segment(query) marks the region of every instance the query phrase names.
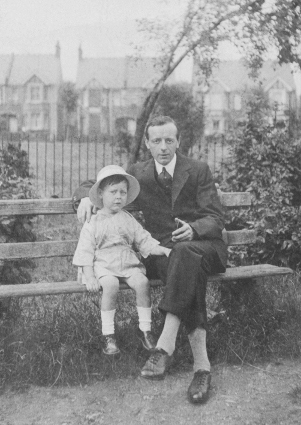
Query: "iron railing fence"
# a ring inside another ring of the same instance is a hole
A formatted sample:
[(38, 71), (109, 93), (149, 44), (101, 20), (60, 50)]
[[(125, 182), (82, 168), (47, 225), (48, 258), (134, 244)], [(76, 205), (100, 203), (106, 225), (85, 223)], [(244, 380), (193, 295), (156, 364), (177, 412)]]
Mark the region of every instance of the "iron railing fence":
[[(8, 134), (2, 133), (0, 136), (0, 147), (3, 149), (8, 143), (17, 144), (27, 153), (29, 162), (29, 170), (32, 176), (32, 180), (38, 196), (43, 197), (57, 196), (60, 197), (70, 197), (79, 184), (85, 180), (96, 178), (97, 173), (103, 166), (111, 164), (117, 164), (126, 167), (128, 159), (128, 153), (122, 150), (115, 141), (113, 137), (103, 136), (88, 138), (90, 137), (74, 137), (69, 140), (61, 141), (55, 138), (44, 135), (31, 136), (19, 134)], [(220, 171), (223, 163), (229, 159), (229, 151), (223, 139), (219, 137), (207, 143), (201, 148), (192, 149), (190, 155), (205, 161), (209, 164), (213, 173)]]

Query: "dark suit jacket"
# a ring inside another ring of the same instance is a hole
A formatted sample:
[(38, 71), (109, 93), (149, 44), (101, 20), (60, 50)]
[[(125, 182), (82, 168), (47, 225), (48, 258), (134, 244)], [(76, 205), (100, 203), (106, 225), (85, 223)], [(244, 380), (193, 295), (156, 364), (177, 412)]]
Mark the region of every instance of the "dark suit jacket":
[[(215, 247), (222, 265), (226, 268), (227, 250), (222, 237), (222, 231), (224, 227), (223, 213), (211, 172), (207, 164), (193, 159), (188, 158), (177, 152), (177, 159), (173, 178), (172, 200), (157, 183), (155, 177), (155, 164), (153, 159), (148, 161), (134, 164), (127, 172), (136, 177), (140, 184), (141, 190), (135, 201), (126, 207), (129, 211), (142, 210), (145, 220), (145, 227), (163, 246), (171, 246), (171, 234), (176, 228), (175, 217), (179, 218), (184, 221), (189, 223), (194, 230), (197, 239), (209, 239)], [(94, 182), (90, 181), (84, 183), (72, 196), (75, 203), (84, 196), (88, 196), (89, 190)]]
[(126, 208), (130, 210), (141, 210), (144, 216), (146, 229), (163, 245), (169, 245), (171, 240), (171, 234), (176, 228), (175, 217), (179, 218), (190, 224), (194, 231), (197, 239), (210, 239), (215, 247), (223, 266), (226, 267), (227, 255), (226, 247), (222, 238), (222, 231), (224, 227), (224, 219), (221, 205), (210, 170), (207, 164), (184, 156), (177, 152), (177, 159), (173, 177), (171, 201), (164, 191), (157, 183), (155, 177), (155, 164), (153, 159), (145, 162), (134, 164), (127, 172), (136, 177), (140, 184), (141, 190), (135, 201)]

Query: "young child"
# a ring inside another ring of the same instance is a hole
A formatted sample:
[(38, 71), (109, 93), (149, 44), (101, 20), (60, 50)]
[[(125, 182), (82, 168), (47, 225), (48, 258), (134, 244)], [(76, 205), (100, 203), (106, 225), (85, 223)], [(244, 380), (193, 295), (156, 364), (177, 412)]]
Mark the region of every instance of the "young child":
[(145, 258), (151, 255), (169, 255), (170, 249), (160, 246), (158, 241), (152, 238), (150, 234), (127, 212), (122, 209), (139, 195), (140, 187), (136, 178), (126, 173), (124, 169), (115, 165), (105, 166), (98, 174), (97, 181), (90, 190), (89, 197), (94, 206), (99, 209), (89, 222), (85, 222), (80, 234), (78, 245), (73, 260), (73, 264), (82, 268), (83, 280), (89, 292), (97, 292), (102, 287), (101, 313), (103, 341), (104, 343), (103, 352), (108, 355), (114, 355), (120, 353), (114, 334), (114, 320), (117, 296), (119, 289), (119, 281), (125, 281), (136, 293), (136, 298), (139, 322), (139, 337), (147, 350), (154, 350), (156, 343), (155, 339), (151, 332), (151, 307), (150, 288), (145, 269), (133, 247)]

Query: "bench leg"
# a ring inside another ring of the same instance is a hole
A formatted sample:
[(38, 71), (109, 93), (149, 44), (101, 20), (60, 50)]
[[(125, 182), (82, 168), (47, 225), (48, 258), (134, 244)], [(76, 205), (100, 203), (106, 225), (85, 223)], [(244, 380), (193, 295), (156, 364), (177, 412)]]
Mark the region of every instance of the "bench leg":
[(256, 279), (249, 279), (233, 282), (226, 282), (221, 285), (220, 310), (227, 310), (231, 306), (231, 310), (235, 309), (239, 310), (251, 301), (255, 294), (256, 284), (257, 283)]

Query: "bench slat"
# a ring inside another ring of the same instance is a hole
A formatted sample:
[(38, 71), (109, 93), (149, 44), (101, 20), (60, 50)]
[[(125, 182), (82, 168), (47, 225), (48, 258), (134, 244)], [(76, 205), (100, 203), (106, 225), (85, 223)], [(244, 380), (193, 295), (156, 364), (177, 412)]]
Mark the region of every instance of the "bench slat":
[[(52, 295), (78, 293), (87, 293), (85, 285), (80, 284), (76, 281), (67, 281), (65, 282), (58, 282), (36, 283), (12, 285), (0, 285), (0, 298), (19, 297), (46, 295)], [(226, 273), (217, 274), (209, 277), (209, 282), (224, 282), (236, 280), (254, 279), (267, 276), (275, 276), (292, 274), (294, 272), (290, 269), (285, 267), (279, 267), (267, 264), (260, 265), (236, 267), (227, 269)], [(162, 286), (162, 282), (159, 280), (151, 280), (151, 287)], [(124, 283), (120, 284), (120, 289), (128, 289), (129, 287)]]
[[(51, 199), (36, 199), (14, 200), (0, 200), (0, 216), (34, 215), (69, 214), (74, 214), (71, 198)], [(226, 207), (234, 207), (251, 206), (251, 197), (249, 193), (245, 192), (224, 193), (219, 191), (222, 204)]]
[(225, 207), (235, 208), (236, 207), (246, 207), (251, 205), (251, 194), (248, 192), (234, 192), (228, 193), (219, 191), (219, 195), (221, 200), (222, 205)]
[(69, 240), (67, 241), (52, 241), (32, 242), (14, 243), (10, 243), (0, 244), (0, 260), (15, 260), (19, 259), (40, 258), (60, 257), (69, 256), (73, 256), (77, 245), (78, 240)]
[(18, 200), (0, 201), (0, 216), (7, 216), (30, 215), (39, 215), (62, 214), (74, 214), (72, 203), (70, 198), (66, 198), (56, 199), (32, 199)]
[[(50, 241), (32, 242), (8, 243), (0, 244), (0, 260), (15, 260), (23, 258), (39, 258), (46, 257), (44, 258), (67, 256), (73, 256), (77, 245), (77, 240), (68, 240), (66, 241)], [(242, 231), (231, 231), (225, 232), (224, 241), (230, 245), (238, 245), (254, 243), (256, 240), (256, 233), (252, 230), (246, 230)]]
[(226, 233), (226, 237), (224, 237), (224, 239), (228, 246), (237, 245), (241, 245), (255, 243), (256, 241), (256, 232), (253, 230), (239, 230), (235, 231), (228, 231), (223, 233)]

